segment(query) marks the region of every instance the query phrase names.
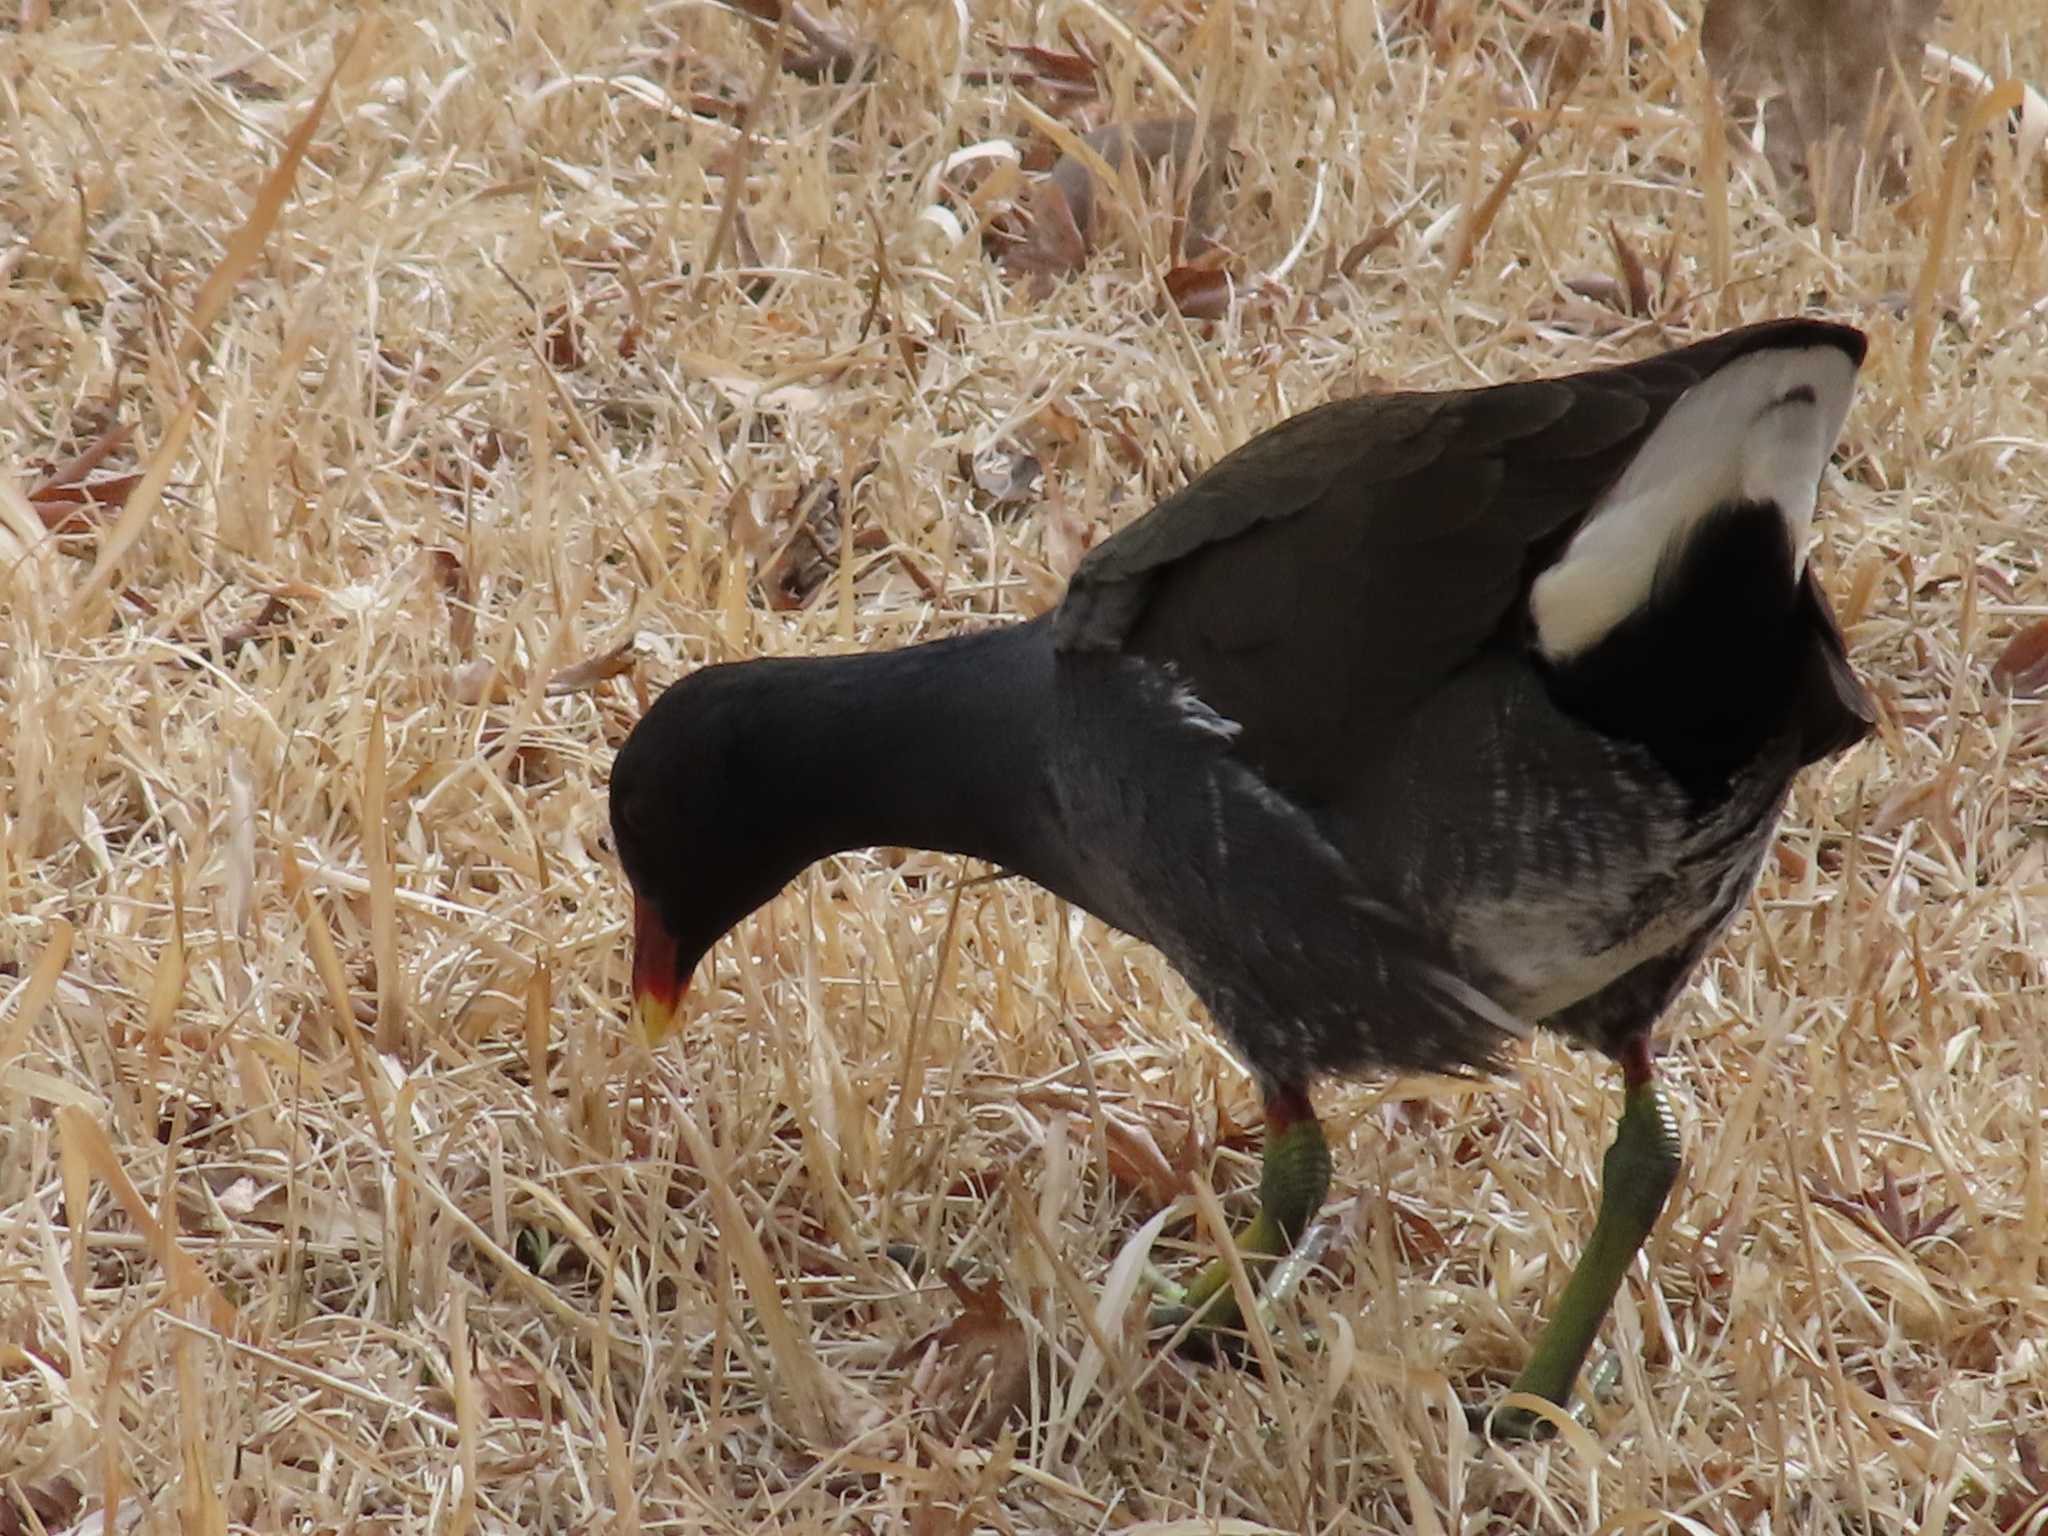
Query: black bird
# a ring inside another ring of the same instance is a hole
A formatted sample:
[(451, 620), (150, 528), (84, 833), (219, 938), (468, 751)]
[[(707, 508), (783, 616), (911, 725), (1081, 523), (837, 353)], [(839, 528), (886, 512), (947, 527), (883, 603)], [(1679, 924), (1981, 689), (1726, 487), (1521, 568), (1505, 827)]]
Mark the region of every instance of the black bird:
[[(1392, 393), (1325, 404), (1266, 431), (1089, 554), (1056, 610), (1034, 621), (882, 653), (708, 666), (660, 697), (616, 757), (610, 799), (618, 852), (635, 894), (635, 1014), (650, 1039), (669, 1033), (687, 976), (718, 938), (814, 860), (839, 850), (889, 844), (974, 855), (1029, 878), (1159, 949), (1186, 977), (1262, 1088), (1268, 1120), (1260, 1213), (1238, 1242), (1249, 1257), (1284, 1254), (1325, 1197), (1330, 1157), (1307, 1094), (1317, 1075), (1373, 1069), (1480, 1070), (1538, 1024), (1620, 1061), (1627, 1091), (1593, 1236), (1517, 1389), (1564, 1404), (1595, 1332), (1676, 1179), (1677, 1138), (1650, 1072), (1649, 1030), (1747, 896), (1797, 771), (1862, 739), (1873, 715), (1806, 556), (1818, 485), (1846, 415), (1866, 338), (1842, 324), (1788, 319), (1748, 327), (1646, 360), (1555, 379), (1441, 393)], [(1238, 1318), (1220, 1259), (1188, 1289), (1205, 1328)]]

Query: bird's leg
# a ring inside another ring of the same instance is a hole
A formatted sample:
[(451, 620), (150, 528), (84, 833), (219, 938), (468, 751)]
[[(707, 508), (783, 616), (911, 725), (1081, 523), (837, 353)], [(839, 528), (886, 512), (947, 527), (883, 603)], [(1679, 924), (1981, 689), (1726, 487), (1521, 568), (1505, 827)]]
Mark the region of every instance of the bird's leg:
[[(1269, 1263), (1291, 1252), (1326, 1197), (1332, 1163), (1327, 1142), (1304, 1089), (1284, 1084), (1266, 1095), (1266, 1136), (1262, 1162), (1259, 1211), (1234, 1240), (1242, 1257)], [(1176, 1324), (1195, 1314), (1201, 1331), (1233, 1328), (1242, 1321), (1226, 1260), (1218, 1258), (1204, 1267), (1182, 1293), (1178, 1306), (1161, 1309), (1154, 1319)]]
[[(1604, 1158), (1601, 1201), (1592, 1235), (1557, 1302), (1550, 1321), (1512, 1389), (1567, 1407), (1578, 1372), (1633, 1260), (1655, 1225), (1680, 1170), (1680, 1151), (1676, 1126), (1653, 1078), (1647, 1033), (1634, 1037), (1621, 1052), (1626, 1098), (1615, 1140)], [(1490, 1424), (1495, 1435), (1522, 1438), (1539, 1432), (1543, 1421), (1531, 1412), (1509, 1408), (1493, 1413)]]

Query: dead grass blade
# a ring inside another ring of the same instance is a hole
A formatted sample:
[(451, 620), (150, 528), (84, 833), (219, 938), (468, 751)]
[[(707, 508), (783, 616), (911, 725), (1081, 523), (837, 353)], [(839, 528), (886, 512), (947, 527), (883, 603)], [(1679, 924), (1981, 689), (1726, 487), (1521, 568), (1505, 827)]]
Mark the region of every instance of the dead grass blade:
[(764, 1390), (786, 1397), (805, 1433), (816, 1436), (832, 1434), (831, 1401), (817, 1363), (787, 1312), (774, 1269), (735, 1193), (726, 1165), (691, 1112), (686, 1110), (675, 1121), (695, 1167), (701, 1172), (718, 1217), (721, 1247), (736, 1267), (751, 1299), (776, 1369), (774, 1382), (761, 1384)]
[(75, 1173), (67, 1172), (67, 1190), (84, 1194), (88, 1178), (97, 1176), (148, 1243), (151, 1253), (168, 1274), (174, 1299), (199, 1301), (213, 1329), (227, 1335), (235, 1331), (238, 1312), (178, 1242), (177, 1235), (163, 1225), (126, 1172), (107, 1133), (83, 1111), (66, 1105), (56, 1111), (64, 1158)]
[(360, 24), (343, 44), (311, 107), (288, 135), (278, 163), (266, 177), (244, 222), (231, 236), (222, 257), (194, 299), (176, 355), (181, 365), (193, 360), (205, 346), (214, 324), (237, 286), (260, 257), (292, 193), (298, 170), (326, 111), (333, 90), (364, 34)]
[(591, 691), (606, 681), (630, 673), (634, 668), (639, 637), (634, 631), (629, 633), (603, 651), (554, 672), (547, 681), (545, 692), (548, 697), (560, 697)]
[(1392, 242), (1399, 232), (1423, 201), (1423, 194), (1417, 194), (1392, 215), (1372, 227), (1369, 232), (1344, 251), (1337, 265), (1337, 274), (1348, 279), (1364, 261)]
[(10, 1068), (23, 1053), (30, 1037), (49, 1005), (71, 954), (75, 933), (71, 924), (60, 917), (50, 921), (50, 936), (16, 999), (11, 1019), (0, 1032), (0, 1069)]
[(228, 1518), (217, 1488), (221, 1473), (214, 1464), (216, 1432), (211, 1429), (212, 1408), (199, 1359), (201, 1343), (189, 1334), (180, 1333), (172, 1347), (176, 1384), (175, 1411), (180, 1457), (178, 1496), (180, 1532), (196, 1536), (227, 1536)]
[[(286, 893), (295, 903), (317, 971), (325, 987), (334, 1033), (338, 1033), (347, 1048), (376, 1139), (388, 1157), (392, 1148), (378, 1071), (368, 1056), (355, 1021), (351, 991), (330, 926), (304, 876), (298, 858), (289, 846), (278, 848)], [(308, 1029), (304, 1047), (317, 1051), (332, 1042), (328, 1032)]]
[(202, 405), (202, 397), (196, 389), (188, 393), (161, 442), (150, 457), (140, 481), (129, 494), (121, 514), (101, 544), (95, 564), (73, 598), (66, 622), (76, 628), (93, 603), (106, 591), (121, 560), (138, 541), (157, 508)]
[(2006, 80), (1973, 104), (1949, 152), (1944, 170), (1939, 202), (1911, 300), (1912, 346), (1909, 374), (1910, 393), (1914, 407), (1924, 409), (1936, 319), (1936, 302), (1947, 257), (1959, 229), (1964, 189), (1969, 182), (1992, 123), (2022, 106), (2026, 91), (2018, 80)]
[[(1521, 142), (1508, 163), (1484, 197), (1460, 221), (1450, 249), (1448, 272), (1454, 278), (1466, 271), (1485, 236), (1498, 217), (1515, 184), (1539, 146), (1556, 125), (1583, 76), (1583, 69), (1562, 76), (1554, 87), (1550, 103), (1528, 136)], [(1479, 154), (1478, 139), (1475, 135), (1473, 155)]]
[(376, 971), (376, 1049), (386, 1053), (400, 1052), (405, 1046), (403, 975), (400, 967), (395, 874), (392, 863), (387, 806), (387, 750), (383, 707), (372, 707), (362, 766), (362, 833), (365, 862), (369, 879), (372, 950)]
[[(359, 27), (340, 51), (311, 108), (287, 138), (284, 154), (263, 184), (246, 219), (229, 239), (225, 252), (195, 297), (175, 355), (181, 367), (197, 356), (235, 288), (259, 258), (290, 195), (300, 165), (326, 109), (334, 85), (362, 33)], [(71, 604), (68, 622), (76, 627), (92, 602), (105, 590), (120, 559), (132, 548), (154, 513), (203, 401), (198, 389), (190, 390), (141, 478), (129, 495), (124, 511), (102, 546), (94, 567)]]

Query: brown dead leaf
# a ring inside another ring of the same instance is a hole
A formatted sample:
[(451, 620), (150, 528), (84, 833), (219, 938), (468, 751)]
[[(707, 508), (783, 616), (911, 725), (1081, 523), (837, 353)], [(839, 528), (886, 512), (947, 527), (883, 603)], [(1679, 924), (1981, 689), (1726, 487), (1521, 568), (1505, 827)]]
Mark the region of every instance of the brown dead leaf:
[(284, 99), (285, 92), (281, 87), (260, 77), (245, 67), (229, 67), (210, 76), (212, 83), (222, 86), (238, 98), (251, 101), (276, 102)]
[(507, 703), (511, 696), (510, 687), (494, 663), (487, 658), (477, 658), (451, 669), (448, 675), (449, 693), (458, 703), (471, 706), (487, 702)]
[(252, 639), (260, 639), (284, 623), (291, 614), (291, 607), (277, 592), (266, 592), (264, 598), (248, 618), (221, 634), (221, 645), (248, 645)]
[(1794, 882), (1805, 879), (1811, 866), (1807, 856), (1787, 841), (1779, 840), (1772, 845), (1772, 862), (1776, 872), (1783, 878)]
[(2023, 628), (2008, 641), (1991, 667), (1991, 678), (2017, 694), (2033, 695), (2048, 692), (2048, 619), (2041, 619)]
[(38, 1482), (19, 1481), (11, 1476), (0, 1480), (0, 1536), (27, 1536), (36, 1533), (70, 1530), (83, 1505), (84, 1495), (81, 1487), (65, 1476)]
[(944, 587), (942, 579), (937, 579), (925, 572), (912, 552), (900, 547), (894, 551), (894, 557), (898, 566), (917, 588), (926, 600), (936, 602), (943, 601)]
[(31, 500), (47, 495), (60, 488), (77, 484), (115, 452), (124, 447), (133, 434), (134, 423), (115, 423), (104, 429), (85, 449), (63, 464), (49, 470), (44, 479), (28, 493)]
[(1078, 51), (1052, 49), (1028, 44), (1010, 44), (1005, 47), (1006, 52), (1027, 64), (1035, 74), (1059, 79), (1071, 84), (1093, 84), (1099, 69), (1097, 61), (1086, 54)]
[(1011, 73), (1012, 82), (1033, 87), (1051, 97), (1070, 101), (1093, 100), (1099, 93), (1099, 62), (1083, 52), (1057, 50), (1025, 44), (1007, 45), (1006, 51), (1024, 67)]
[(803, 50), (786, 50), (778, 61), (783, 70), (809, 82), (844, 82), (867, 77), (876, 65), (876, 51), (858, 46), (848, 33), (815, 17), (796, 0), (726, 0), (734, 9), (764, 24), (763, 34), (772, 39), (781, 35), (785, 21), (789, 31), (806, 45)]
[(468, 656), (474, 644), (476, 622), (475, 591), (472, 579), (459, 553), (442, 545), (425, 550), (426, 571), (447, 602), (450, 626), (450, 647), (457, 656)]
[(1554, 91), (1571, 89), (1599, 55), (1599, 36), (1588, 27), (1576, 25), (1552, 25), (1535, 29), (1524, 35), (1519, 52), (1539, 100), (1547, 99)]
[(379, 345), (374, 353), (376, 375), (381, 383), (396, 391), (415, 391), (440, 384), (443, 371), (421, 351), (409, 351), (387, 345)]
[(1907, 80), (1916, 80), (1940, 0), (1708, 0), (1700, 31), (1703, 57), (1731, 111), (1760, 114), (1766, 156), (1781, 179), (1813, 196), (1812, 181), (1824, 152), (1837, 161), (1830, 170), (1829, 212), (1832, 221), (1847, 211), (1857, 168), (1865, 154), (1887, 155), (1900, 123), (1887, 102), (1877, 112), (1895, 61)]
[(1532, 305), (1526, 318), (1532, 323), (1563, 333), (1592, 338), (1609, 337), (1628, 330), (1635, 324), (1625, 315), (1626, 293), (1618, 280), (1604, 274), (1584, 274), (1564, 279), (1565, 294)]
[(899, 1354), (899, 1362), (936, 1343), (942, 1360), (926, 1394), (947, 1434), (983, 1443), (993, 1439), (1007, 1419), (1028, 1400), (1032, 1354), (1027, 1333), (1003, 1301), (999, 1280), (977, 1287), (950, 1268), (942, 1276), (962, 1308), (949, 1324)]
[(1882, 1165), (1879, 1185), (1850, 1195), (1838, 1193), (1816, 1179), (1808, 1180), (1814, 1202), (1845, 1215), (1863, 1225), (1891, 1237), (1900, 1247), (1909, 1249), (1940, 1234), (1956, 1216), (1960, 1207), (1952, 1203), (1930, 1213), (1918, 1208), (1910, 1211), (1905, 1208), (1904, 1194), (1917, 1191), (1925, 1181), (1913, 1180), (1903, 1188), (1886, 1165)]
[(1336, 269), (1339, 276), (1350, 278), (1360, 264), (1393, 240), (1407, 220), (1421, 204), (1426, 194), (1418, 194), (1395, 213), (1368, 231), (1366, 235), (1343, 252)]
[(291, 615), (291, 609), (283, 597), (269, 592), (249, 616), (221, 633), (217, 644), (202, 639), (190, 642), (192, 653), (216, 664), (227, 665), (244, 646), (285, 633), (284, 624)]
[(468, 601), (471, 595), (466, 567), (456, 550), (438, 545), (424, 550), (424, 561), (428, 573), (439, 589), (449, 595)]
[(86, 531), (103, 516), (124, 506), (130, 494), (143, 478), (141, 472), (131, 472), (80, 483), (40, 488), (29, 496), (29, 501), (45, 528), (54, 533), (71, 534)]
[(459, 499), (483, 490), (486, 476), (502, 461), (512, 443), (505, 433), (495, 428), (485, 428), (473, 434), (469, 441), (467, 453), (459, 456), (453, 452), (433, 451), (429, 460), (429, 470), (435, 483)]
[[(983, 1204), (994, 1198), (1001, 1187), (996, 1181), (998, 1176), (986, 1169), (970, 1169), (957, 1174), (946, 1186), (945, 1194), (948, 1199), (964, 1199)], [(923, 876), (910, 876), (905, 881), (910, 889), (920, 891), (926, 889)]]
[[(1143, 1195), (1156, 1206), (1166, 1206), (1184, 1194), (1188, 1185), (1185, 1170), (1175, 1166), (1148, 1127), (1113, 1113), (1102, 1117), (1107, 1169), (1114, 1182)], [(1184, 1136), (1179, 1150), (1186, 1150)]]
[(476, 1361), (475, 1371), (485, 1404), (493, 1417), (545, 1423), (551, 1421), (546, 1384), (530, 1364), (517, 1359), (500, 1362), (481, 1356)]
[(2010, 579), (2002, 572), (1993, 567), (1979, 564), (1976, 568), (1976, 576), (1980, 589), (1994, 601), (2009, 605), (2019, 603), (2018, 593)]
[(1684, 286), (1679, 278), (1678, 260), (1679, 250), (1679, 236), (1674, 232), (1667, 239), (1658, 265), (1657, 290), (1662, 299), (1664, 312), (1668, 314), (1680, 308), (1686, 299)]
[(1218, 1149), (1246, 1150), (1262, 1144), (1263, 1127), (1253, 1122), (1241, 1122), (1232, 1114), (1228, 1102), (1218, 1087), (1212, 1087), (1216, 1122), (1213, 1146)]
[[(1078, 270), (1100, 237), (1097, 173), (1083, 155), (1063, 154), (1046, 177), (1033, 188), (1028, 235), (1004, 253), (1005, 263), (1020, 271), (1056, 274)], [(1104, 126), (1083, 136), (1082, 141), (1116, 176), (1107, 193), (1117, 195), (1125, 165), (1132, 165), (1144, 190), (1160, 185), (1159, 171), (1163, 164), (1181, 168), (1196, 151), (1196, 117), (1185, 115)], [(1213, 244), (1214, 204), (1236, 119), (1230, 114), (1212, 117), (1200, 149), (1201, 163), (1191, 184), (1176, 247), (1194, 256)]]
[(49, 468), (43, 479), (27, 491), (27, 499), (45, 527), (56, 534), (84, 532), (107, 511), (121, 508), (142, 479), (141, 472), (130, 472), (87, 479), (92, 472), (128, 443), (134, 429), (134, 423), (118, 423), (105, 428), (81, 451), (64, 464)]
[(1048, 451), (1058, 455), (1061, 450), (1070, 449), (1087, 441), (1089, 436), (1085, 422), (1076, 412), (1058, 400), (1046, 400), (1030, 418), (1032, 428)]
[(1034, 186), (1028, 201), (1028, 233), (1003, 252), (1003, 262), (1014, 269), (1046, 276), (1078, 270), (1086, 261), (1090, 243), (1064, 190), (1050, 179)]
[(606, 650), (558, 670), (549, 677), (544, 690), (547, 696), (558, 697), (592, 690), (603, 682), (630, 672), (635, 664), (637, 634), (630, 632)]
[(1404, 1263), (1418, 1267), (1433, 1264), (1443, 1259), (1449, 1252), (1450, 1244), (1439, 1227), (1420, 1213), (1397, 1201), (1390, 1200), (1387, 1205), (1394, 1218), (1394, 1237), (1399, 1255)]
[(1926, 778), (1903, 781), (1881, 800), (1869, 820), (1870, 829), (1881, 834), (1893, 831), (1916, 819), (1926, 822), (1952, 846), (1957, 846), (1953, 798), (1956, 770), (1952, 764)]
[[(837, 478), (825, 475), (805, 483), (798, 491), (795, 504), (797, 517), (794, 528), (774, 558), (764, 567), (760, 579), (766, 603), (777, 612), (805, 608), (838, 568), (842, 535), (841, 489)], [(854, 534), (855, 551), (872, 551), (886, 547), (889, 535), (881, 528), (865, 528)], [(875, 467), (869, 464), (854, 475), (851, 483), (856, 485)]]
[(1062, 500), (1046, 515), (1041, 532), (1044, 557), (1047, 565), (1062, 582), (1069, 580), (1094, 541), (1095, 524)]
[(2038, 1530), (2037, 1516), (2048, 1509), (2048, 1460), (2042, 1453), (2042, 1439), (2033, 1433), (2023, 1433), (2017, 1437), (2015, 1449), (2017, 1466), (2013, 1473), (2008, 1473), (1990, 1510), (1990, 1528), (2004, 1534)]
[(966, 1536), (975, 1527), (972, 1514), (951, 1508), (925, 1495), (911, 1511), (908, 1536)]
[(574, 371), (582, 366), (585, 355), (580, 318), (572, 305), (565, 303), (556, 306), (546, 314), (541, 327), (541, 351), (550, 366), (562, 371)]
[(987, 497), (986, 509), (993, 513), (1013, 513), (1022, 509), (1030, 500), (1043, 479), (1043, 465), (1037, 456), (1006, 442), (998, 442), (984, 448), (962, 464), (963, 471)]
[(1647, 317), (1652, 311), (1648, 276), (1640, 257), (1621, 233), (1614, 221), (1609, 219), (1608, 231), (1617, 266), (1625, 292), (1626, 313), (1634, 317)]
[(799, 489), (796, 500), (797, 520), (794, 529), (774, 559), (763, 570), (761, 581), (768, 607), (780, 612), (803, 608), (835, 569), (841, 532), (839, 487), (836, 479), (828, 476), (809, 481)]
[(483, 721), (478, 732), (479, 750), (484, 757), (494, 760), (508, 782), (520, 788), (532, 788), (555, 783), (562, 775), (562, 757), (534, 737), (532, 731), (522, 726), (515, 727), (502, 717), (493, 715)]
[(1219, 320), (1227, 316), (1235, 286), (1228, 272), (1216, 267), (1197, 265), (1185, 265), (1172, 268), (1165, 275), (1165, 285), (1176, 308), (1185, 318), (1208, 321)]
[(1626, 289), (1619, 279), (1603, 273), (1588, 273), (1563, 279), (1567, 290), (1581, 298), (1623, 312), (1628, 301)]

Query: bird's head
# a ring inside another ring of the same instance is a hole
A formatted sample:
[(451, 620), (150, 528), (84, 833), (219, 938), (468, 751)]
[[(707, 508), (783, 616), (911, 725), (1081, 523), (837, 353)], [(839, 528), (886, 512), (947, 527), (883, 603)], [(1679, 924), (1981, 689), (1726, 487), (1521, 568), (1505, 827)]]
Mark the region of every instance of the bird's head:
[(610, 812), (616, 848), (634, 897), (633, 1018), (646, 1040), (656, 1044), (677, 1029), (680, 1001), (695, 968), (722, 935), (777, 892), (809, 859), (802, 853), (781, 783), (783, 765), (757, 720), (777, 662), (755, 662), (705, 668), (677, 682), (654, 703), (616, 755), (611, 775)]

